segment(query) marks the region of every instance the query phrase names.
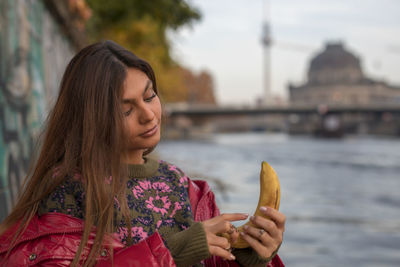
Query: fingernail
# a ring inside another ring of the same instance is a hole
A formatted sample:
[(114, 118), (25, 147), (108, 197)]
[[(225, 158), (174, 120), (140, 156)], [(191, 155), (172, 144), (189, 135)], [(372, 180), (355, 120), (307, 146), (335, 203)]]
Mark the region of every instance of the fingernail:
[(243, 232), (240, 232), (241, 237), (242, 236), (243, 236), (247, 235)]
[(247, 226), (246, 224), (243, 228), (246, 230), (249, 228), (248, 224)]
[(245, 216), (246, 218), (250, 215), (248, 213), (244, 213), (243, 216)]
[(260, 210), (264, 212), (268, 211), (267, 210), (267, 207), (263, 206), (259, 208), (261, 209)]
[(251, 216), (250, 219), (252, 221), (256, 218), (253, 216)]
[(230, 258), (231, 260), (235, 260), (235, 256), (232, 254), (231, 253)]

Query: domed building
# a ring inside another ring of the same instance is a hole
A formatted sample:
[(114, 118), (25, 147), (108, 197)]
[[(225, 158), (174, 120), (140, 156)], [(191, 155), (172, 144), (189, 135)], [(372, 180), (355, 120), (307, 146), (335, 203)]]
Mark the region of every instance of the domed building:
[(290, 103), (294, 105), (319, 105), (323, 104), (330, 105), (371, 105), (394, 104), (400, 104), (400, 87), (391, 86), (381, 81), (375, 81), (364, 76), (361, 66), (359, 58), (350, 52), (346, 50), (342, 43), (328, 43), (323, 51), (317, 55), (311, 60), (308, 72), (308, 81), (304, 84), (299, 86), (289, 85), (289, 89)]

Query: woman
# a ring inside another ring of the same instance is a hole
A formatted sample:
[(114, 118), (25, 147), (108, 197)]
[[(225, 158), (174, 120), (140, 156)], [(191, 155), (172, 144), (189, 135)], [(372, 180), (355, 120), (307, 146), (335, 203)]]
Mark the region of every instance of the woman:
[(281, 243), (285, 220), (284, 214), (268, 208), (265, 212), (272, 220), (257, 217), (252, 220), (258, 228), (250, 227), (242, 237), (251, 244), (251, 248), (231, 251), (229, 242), (218, 234), (229, 233), (234, 242), (239, 235), (230, 222), (247, 218), (246, 214), (219, 214), (213, 194), (205, 182), (189, 180), (180, 169), (168, 162), (151, 160), (145, 156), (152, 151), (160, 140), (161, 108), (154, 72), (149, 64), (112, 41), (105, 41), (85, 47), (71, 60), (63, 76), (57, 101), (48, 119), (46, 132), (39, 157), (25, 183), (19, 201), (1, 226), (0, 249), (0, 261), (7, 266), (45, 265), (58, 266), (80, 265), (89, 266), (106, 266), (112, 264), (116, 266), (184, 266), (197, 265), (216, 266), (261, 265), (282, 266), (279, 257), (275, 255)]

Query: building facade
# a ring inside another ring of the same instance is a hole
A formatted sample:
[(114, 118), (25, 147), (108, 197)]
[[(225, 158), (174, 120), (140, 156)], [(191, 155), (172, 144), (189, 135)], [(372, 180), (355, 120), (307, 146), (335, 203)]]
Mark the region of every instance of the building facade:
[(362, 69), (359, 58), (352, 53), (346, 50), (342, 43), (328, 43), (323, 51), (315, 56), (311, 61), (308, 72), (307, 83), (297, 86), (289, 84), (289, 91), (290, 103), (293, 105), (299, 105), (316, 106), (320, 105), (337, 106), (346, 106), (353, 105), (362, 106), (400, 104), (400, 87), (392, 86), (382, 81), (376, 81), (365, 76)]

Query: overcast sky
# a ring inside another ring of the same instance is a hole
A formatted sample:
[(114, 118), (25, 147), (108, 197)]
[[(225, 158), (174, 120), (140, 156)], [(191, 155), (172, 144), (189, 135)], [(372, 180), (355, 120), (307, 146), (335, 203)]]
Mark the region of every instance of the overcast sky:
[(204, 69), (210, 72), (214, 77), (217, 100), (222, 104), (254, 104), (257, 97), (261, 97), (263, 93), (263, 51), (261, 37), (263, 14), (269, 14), (272, 38), (274, 43), (271, 49), (271, 58), (272, 94), (287, 97), (287, 83), (301, 84), (305, 81), (309, 62), (312, 57), (322, 50), (327, 41), (343, 41), (347, 49), (360, 57), (365, 74), (374, 79), (383, 79), (392, 84), (400, 86), (400, 0), (268, 0), (188, 0), (202, 11), (203, 17), (201, 22), (194, 25), (193, 29), (185, 29), (172, 35), (175, 58), (185, 65), (196, 71)]

